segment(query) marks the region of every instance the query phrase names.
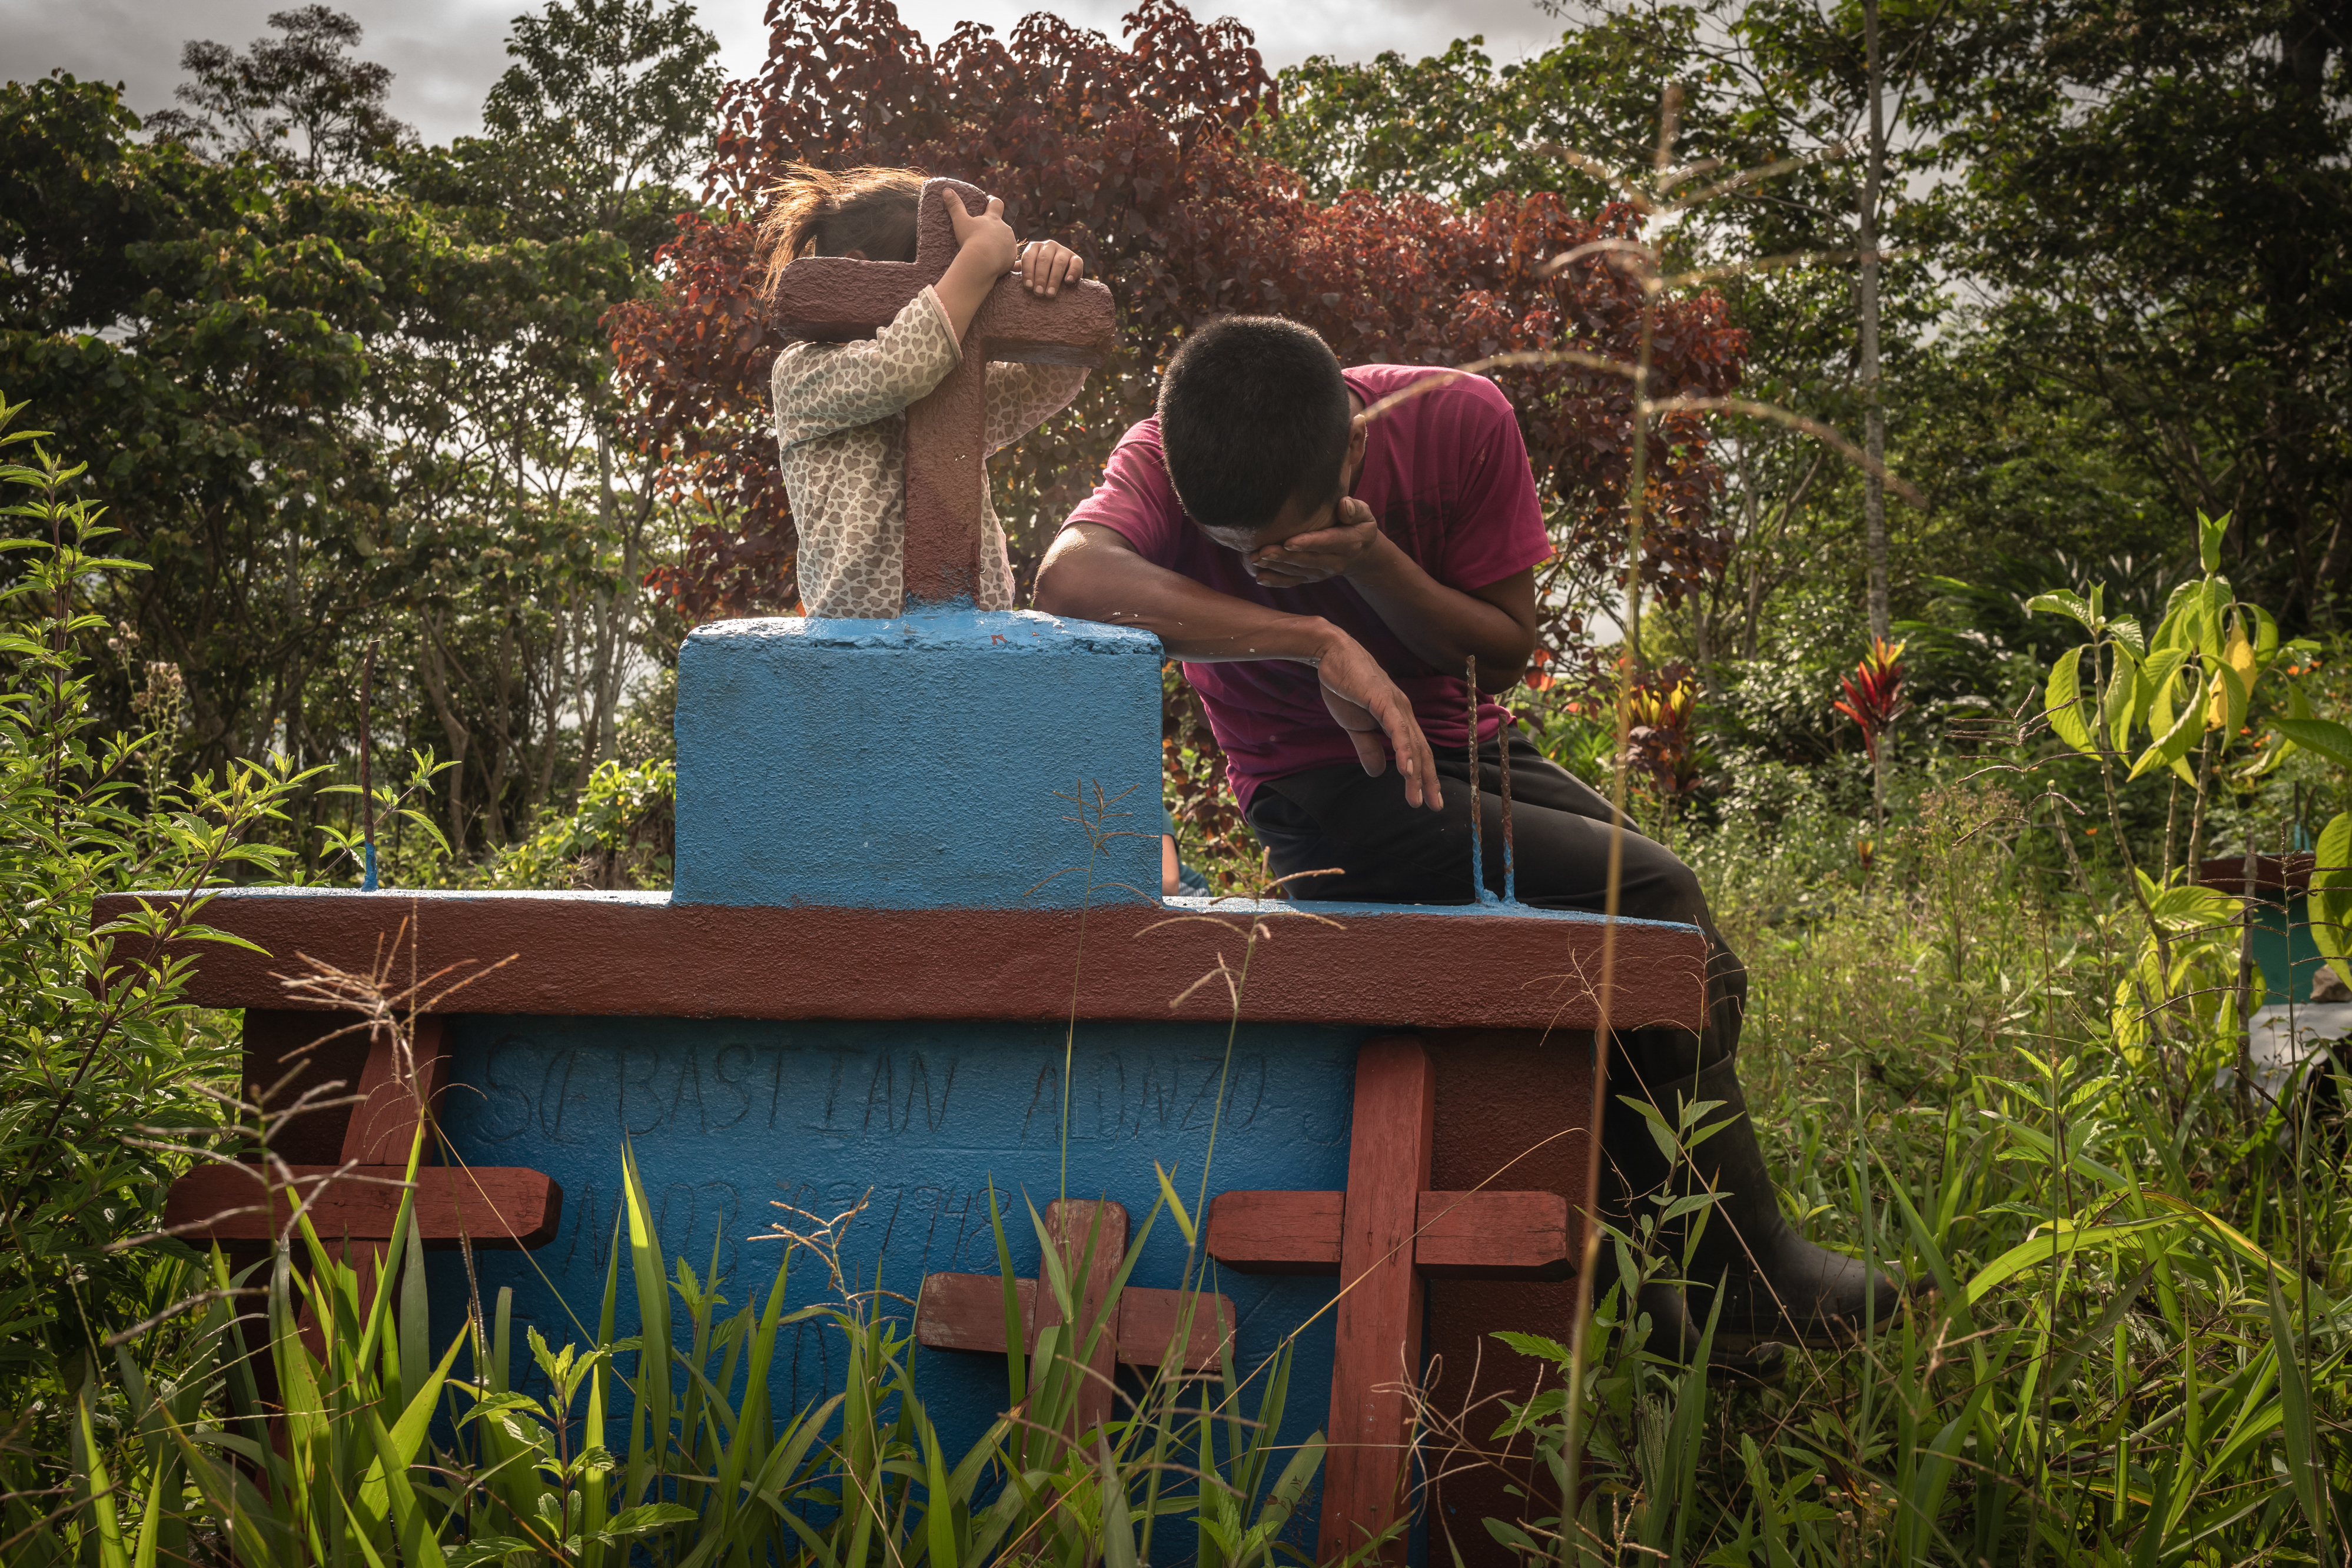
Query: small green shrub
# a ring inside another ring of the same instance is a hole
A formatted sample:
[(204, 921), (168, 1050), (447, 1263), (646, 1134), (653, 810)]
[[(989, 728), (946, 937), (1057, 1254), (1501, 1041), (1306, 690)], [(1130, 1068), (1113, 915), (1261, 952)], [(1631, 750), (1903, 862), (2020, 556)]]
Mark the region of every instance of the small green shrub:
[(666, 889), (671, 884), (675, 849), (676, 767), (671, 760), (655, 760), (629, 766), (612, 761), (598, 764), (574, 809), (547, 814), (529, 837), (494, 858), (479, 879), (488, 887)]
[[(101, 734), (92, 716), (97, 665), (110, 628), (86, 606), (107, 577), (139, 568), (99, 552), (110, 530), (72, 490), (79, 474), (38, 444), (39, 432), (7, 428), (24, 406), (0, 403), (0, 480), (25, 499), (5, 508), (8, 574), (0, 593), (0, 1226), (9, 1263), (0, 1269), (0, 1428), (32, 1445), (66, 1449), (71, 1391), (126, 1333), (136, 1359), (169, 1351), (135, 1330), (181, 1295), (194, 1255), (183, 1247), (126, 1251), (122, 1242), (152, 1230), (163, 1194), (196, 1147), (228, 1134), (221, 1097), (236, 1090), (236, 1061), (232, 1024), (185, 1001), (188, 959), (160, 956), (166, 942), (207, 939), (200, 900), (160, 906), (92, 929), (93, 900), (101, 893), (212, 886), (280, 868), (286, 855), (263, 840), (299, 780), (282, 763), (247, 764), (173, 784), (172, 731)], [(150, 671), (157, 690), (177, 692), (176, 672)]]

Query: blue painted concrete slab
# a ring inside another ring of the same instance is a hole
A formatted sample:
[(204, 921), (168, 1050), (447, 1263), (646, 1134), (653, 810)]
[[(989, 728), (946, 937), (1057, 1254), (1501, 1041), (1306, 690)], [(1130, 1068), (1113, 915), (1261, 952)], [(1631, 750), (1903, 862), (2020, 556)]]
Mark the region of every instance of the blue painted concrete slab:
[[(621, 1147), (633, 1146), (646, 1182), (666, 1258), (688, 1258), (699, 1273), (717, 1240), (730, 1311), (763, 1298), (778, 1262), (778, 1245), (749, 1239), (785, 1215), (775, 1201), (828, 1216), (867, 1198), (841, 1253), (854, 1284), (915, 1295), (929, 1271), (997, 1273), (986, 1184), (1003, 1193), (1016, 1272), (1036, 1278), (1040, 1251), (1021, 1201), (1051, 1201), (1061, 1183), (1064, 1029), (1047, 1025), (474, 1017), (455, 1019), (445, 1132), (469, 1163), (528, 1163), (557, 1178), (566, 1194), (560, 1235), (537, 1253), (476, 1252), (484, 1301), (514, 1289), (517, 1342), (530, 1323), (554, 1343), (593, 1336), (616, 1213)], [(1198, 1193), (1227, 1058), (1222, 1025), (1081, 1025), (1069, 1073), (1068, 1195), (1121, 1201), (1139, 1230), (1158, 1194), (1152, 1162), (1171, 1167), (1188, 1205)], [(1235, 1188), (1344, 1189), (1355, 1052), (1367, 1029), (1263, 1026), (1242, 1028), (1230, 1059), (1209, 1193)], [(966, 1449), (1007, 1405), (1003, 1357), (919, 1350), (918, 1385), (951, 1455)], [(1240, 1367), (1258, 1365), (1331, 1298), (1336, 1280), (1223, 1274), (1213, 1284), (1235, 1302)], [(792, 1411), (839, 1390), (838, 1331), (813, 1322), (795, 1329), (771, 1382), (777, 1408)], [(1300, 1332), (1282, 1439), (1295, 1444), (1326, 1422), (1333, 1339), (1328, 1313)], [(1165, 1215), (1153, 1230), (1131, 1282), (1166, 1289), (1181, 1283), (1185, 1244)], [(461, 1259), (442, 1252), (431, 1258), (436, 1324), (459, 1321), (467, 1291)], [(795, 1308), (828, 1298), (824, 1270), (804, 1253), (794, 1258), (789, 1300)], [(637, 1321), (624, 1260), (618, 1332), (634, 1334)]]
[(821, 905), (892, 909), (1074, 907), (1085, 902), (1088, 843), (1068, 795), (1102, 788), (1118, 815), (1092, 870), (1096, 882), (1158, 886), (1161, 646), (1147, 632), (1036, 614), (929, 607), (895, 620), (782, 618), (721, 622), (696, 629), (681, 648), (676, 731), (678, 774), (675, 889), (679, 903)]

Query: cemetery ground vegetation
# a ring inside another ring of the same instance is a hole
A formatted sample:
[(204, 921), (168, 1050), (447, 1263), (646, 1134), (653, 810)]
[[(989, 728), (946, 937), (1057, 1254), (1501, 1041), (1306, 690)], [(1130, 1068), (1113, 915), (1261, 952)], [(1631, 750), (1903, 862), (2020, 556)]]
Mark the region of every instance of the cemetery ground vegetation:
[[(375, 812), (390, 885), (664, 886), (674, 646), (697, 620), (791, 607), (792, 531), (760, 425), (767, 328), (750, 302), (748, 230), (767, 160), (915, 161), (977, 181), (1082, 250), (1119, 297), (1127, 355), (993, 474), (1023, 567), (1153, 388), (1152, 369), (1191, 321), (1243, 302), (1308, 320), (1345, 355), (1456, 363), (1523, 347), (1624, 354), (1638, 301), (1606, 265), (1538, 275), (1572, 245), (1639, 237), (1718, 279), (1668, 316), (1658, 396), (1737, 389), (1853, 434), (1881, 419), (1886, 463), (1917, 489), (1873, 529), (1863, 475), (1784, 425), (1710, 416), (1660, 426), (1639, 558), (1622, 547), (1634, 407), (1620, 379), (1555, 365), (1507, 372), (1559, 544), (1547, 647), (1512, 705), (1561, 763), (1597, 783), (1626, 759), (1643, 826), (1692, 859), (1754, 978), (1742, 1072), (1791, 1216), (1819, 1239), (1893, 1263), (1918, 1289), (1869, 1346), (1794, 1355), (1776, 1385), (1731, 1385), (1645, 1359), (1622, 1289), (1596, 1303), (1575, 1519), (1559, 1520), (1570, 1426), (1561, 1385), (1508, 1411), (1439, 1380), (1423, 1422), (1432, 1465), (1533, 1455), (1540, 1481), (1515, 1540), (1530, 1559), (1700, 1563), (2344, 1562), (2352, 1544), (2343, 1075), (2323, 1056), (2299, 1087), (2257, 1087), (2242, 901), (2195, 879), (2202, 860), (2317, 849), (2311, 936), (2333, 948), (2352, 853), (2346, 497), (2346, 16), (2333, 4), (1608, 5), (1565, 13), (1557, 47), (1499, 68), (1472, 38), (1431, 59), (1318, 60), (1268, 78), (1242, 29), (1150, 5), (1115, 43), (1047, 17), (927, 44), (876, 0), (780, 6), (763, 73), (723, 90), (688, 8), (580, 0), (524, 17), (478, 136), (429, 148), (391, 120), (359, 31), (313, 5), (247, 48), (191, 45), (184, 107), (141, 118), (109, 88), (53, 76), (0, 88), (0, 384), (52, 437), (12, 441), (0, 740), (9, 937), (0, 959), (0, 1190), (12, 1265), (0, 1285), (0, 1558), (64, 1561), (683, 1561), (735, 1548), (819, 1561), (1131, 1554), (1188, 1433), (1172, 1386), (1097, 1456), (1006, 1430), (1012, 1467), (929, 1447), (903, 1326), (848, 1291), (826, 1321), (860, 1359), (833, 1416), (761, 1410), (750, 1371), (781, 1295), (729, 1317), (709, 1269), (628, 1248), (639, 1310), (692, 1324), (691, 1350), (651, 1368), (583, 1304), (572, 1345), (515, 1345), (494, 1300), (464, 1324), (426, 1322), (404, 1291), (364, 1308), (340, 1264), (236, 1274), (174, 1243), (131, 1247), (189, 1160), (251, 1146), (229, 1018), (190, 1006), (152, 952), (174, 913), (90, 931), (98, 891), (275, 879), (353, 881), (360, 811)], [(1171, 673), (1164, 733), (1182, 846), (1223, 891), (1259, 879), (1199, 706)], [(1294, 1454), (1251, 1459), (1243, 1429), (1183, 1502), (1234, 1563), (1279, 1554)], [(1673, 161), (1783, 171), (1654, 232), (1593, 170), (1647, 163), (1664, 87), (1680, 86)], [(1906, 708), (1870, 738), (1832, 703), (1871, 646), (1881, 581)], [(356, 795), (360, 658), (377, 642), (375, 799)], [(284, 1453), (254, 1421), (262, 1370), (305, 1399)], [(1880, 239), (1873, 373), (1860, 353), (1862, 234)], [(1619, 1238), (1621, 1279), (1676, 1266), (1641, 1225)], [(425, 1391), (471, 1445), (426, 1462)], [(634, 1382), (627, 1456), (586, 1436)], [(1529, 1324), (1510, 1348), (1558, 1368), (1565, 1337)], [(1613, 613), (1627, 574), (1645, 589), (1637, 625)]]
[[(1568, 1429), (1559, 1375), (1530, 1402), (1503, 1406), (1441, 1375), (1425, 1397), (1423, 1452), (1438, 1470), (1533, 1456), (1539, 1479), (1520, 1521), (1486, 1525), (1539, 1560), (1756, 1563), (2335, 1560), (2346, 1491), (2344, 1082), (2326, 1058), (2301, 1086), (2247, 1092), (2241, 900), (2184, 879), (2197, 830), (2346, 838), (2347, 689), (2315, 640), (2284, 638), (2215, 571), (2222, 527), (2205, 526), (2200, 559), (2150, 627), (2066, 589), (2033, 600), (2071, 638), (2055, 658), (2014, 661), (1998, 721), (1935, 744), (1916, 721), (1889, 778), (1888, 825), (1866, 864), (1855, 850), (1869, 820), (1824, 793), (1781, 802), (1779, 821), (1705, 825), (1660, 773), (1640, 796), (1648, 825), (1691, 854), (1756, 975), (1744, 1071), (1792, 1215), (1821, 1238), (1898, 1266), (1920, 1289), (1866, 1347), (1797, 1353), (1773, 1384), (1725, 1384), (1646, 1356), (1622, 1281), (1677, 1268), (1647, 1219), (1609, 1237), (1621, 1283), (1597, 1302), (1576, 1524), (1556, 1516)], [(1150, 1530), (1189, 1525), (1220, 1563), (1279, 1557), (1317, 1458), (1263, 1442), (1286, 1394), (1282, 1365), (1154, 1381), (1091, 1451), (1066, 1438), (1074, 1375), (1052, 1340), (1009, 1362), (1008, 1418), (963, 1455), (944, 1452), (921, 1414), (921, 1363), (898, 1310), (838, 1274), (839, 1216), (791, 1216), (772, 1277), (740, 1281), (659, 1252), (631, 1170), (603, 1303), (581, 1303), (570, 1343), (513, 1334), (502, 1300), (439, 1324), (414, 1282), (372, 1295), (305, 1224), (257, 1267), (148, 1237), (156, 1189), (188, 1163), (267, 1146), (267, 1108), (241, 1101), (226, 1020), (176, 1000), (183, 972), (143, 956), (175, 914), (89, 931), (96, 890), (226, 880), (229, 864), (282, 857), (258, 832), (296, 783), (281, 763), (178, 792), (163, 813), (125, 810), (154, 731), (93, 736), (86, 685), (113, 628), (90, 614), (104, 522), (66, 494), (73, 471), (26, 437), (12, 446), (26, 580), (9, 600), (12, 876), (37, 928), (8, 974), (12, 1252), (43, 1270), (8, 1296), (4, 1537), (10, 1562), (677, 1562), (740, 1551), (754, 1561), (1147, 1561)], [(846, 1389), (803, 1412), (766, 1406), (764, 1367), (788, 1319), (841, 1336)], [(2154, 793), (2172, 821), (2124, 861), (2111, 834)], [(789, 1266), (833, 1271), (828, 1301), (786, 1314), (782, 1283)], [(2342, 954), (2343, 898), (2323, 875), (2315, 918), (2320, 951)], [(1149, 1222), (1192, 1229), (1201, 1200), (1163, 1182)], [(1538, 1327), (1502, 1335), (1507, 1348), (1558, 1369), (1567, 1346)], [(1544, 720), (1566, 756), (1582, 713), (1563, 703)], [(619, 1337), (613, 1312), (625, 1289), (652, 1334)], [(1044, 1224), (1004, 1193), (996, 1225)], [(1703, 1136), (1704, 1105), (1665, 1136)]]

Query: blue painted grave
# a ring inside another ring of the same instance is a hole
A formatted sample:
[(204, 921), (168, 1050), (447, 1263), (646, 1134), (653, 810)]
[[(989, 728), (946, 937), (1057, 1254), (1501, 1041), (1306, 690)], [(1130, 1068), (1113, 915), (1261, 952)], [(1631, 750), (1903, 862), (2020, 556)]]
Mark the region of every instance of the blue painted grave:
[[(1139, 1231), (1166, 1167), (1188, 1204), (1211, 1194), (1204, 1246), (1220, 1258), (1324, 1257), (1305, 1274), (1209, 1264), (1205, 1283), (1233, 1302), (1235, 1364), (1245, 1373), (1295, 1343), (1285, 1444), (1344, 1419), (1365, 1387), (1423, 1362), (1421, 1321), (1457, 1367), (1501, 1356), (1481, 1336), (1502, 1326), (1565, 1334), (1573, 1281), (1524, 1269), (1499, 1285), (1482, 1279), (1475, 1225), (1442, 1260), (1411, 1227), (1415, 1187), (1428, 1231), (1508, 1169), (1507, 1198), (1581, 1203), (1588, 1165), (1598, 918), (1517, 908), (1315, 905), (1316, 921), (1283, 906), (1157, 897), (1160, 648), (1148, 635), (1045, 616), (921, 607), (891, 622), (732, 621), (696, 631), (680, 655), (677, 889), (668, 894), (256, 890), (216, 898), (205, 917), (262, 950), (202, 949), (193, 995), (248, 1009), (247, 1056), (336, 1026), (336, 1014), (304, 1015), (275, 977), (295, 951), (360, 969), (389, 942), (406, 942), (420, 973), (514, 957), (440, 1005), (446, 1087), (436, 1117), (447, 1164), (552, 1180), (562, 1212), (517, 1250), (477, 1214), (456, 1222), (478, 1245), (427, 1254), (431, 1304), (442, 1332), (511, 1290), (513, 1333), (583, 1342), (595, 1331), (616, 1226), (623, 1151), (638, 1161), (664, 1255), (705, 1272), (715, 1247), (730, 1311), (763, 1297), (783, 1245), (762, 1236), (859, 1206), (839, 1254), (852, 1288), (893, 1291), (908, 1315), (929, 1276), (997, 1274), (987, 1194), (996, 1190), (1016, 1275), (1037, 1279), (1042, 1260), (1028, 1207), (1067, 1197), (1121, 1203)], [(1328, 1307), (1365, 1176), (1356, 1102), (1361, 1047), (1403, 1029), (1427, 1043), (1435, 1098), (1396, 1163), (1408, 1229), (1383, 1254), (1408, 1313), (1367, 1325)], [(1614, 1016), (1630, 1026), (1696, 1017), (1697, 933), (1622, 923)], [(1003, 1355), (930, 1347), (915, 1351), (918, 1387), (951, 1454), (972, 1443), (1007, 1405)], [(833, 1329), (799, 1325), (770, 1379), (775, 1407), (795, 1410), (838, 1390), (842, 1354)], [(1329, 1237), (1254, 1237), (1219, 1252), (1216, 1228), (1229, 1201), (1328, 1202)], [(1323, 1536), (1393, 1512), (1397, 1460), (1372, 1444)], [(1185, 1282), (1185, 1243), (1164, 1219), (1141, 1244), (1129, 1288), (1167, 1290)], [(1192, 985), (1221, 962), (1231, 971), (1253, 921), (1265, 924), (1236, 1024), (1223, 984)], [(827, 1299), (825, 1269), (796, 1257), (789, 1303)], [(1317, 1538), (1315, 1493), (1287, 1534), (1304, 1547)], [(1454, 1484), (1467, 1515), (1514, 1506)], [(635, 1292), (621, 1289), (615, 1331), (636, 1331)], [(1574, 1221), (1555, 1221), (1553, 1254), (1567, 1257)], [(1357, 1371), (1335, 1370), (1353, 1332)]]
[[(1282, 906), (1159, 898), (1160, 647), (1148, 633), (1026, 613), (985, 613), (922, 601), (891, 620), (763, 619), (700, 627), (679, 655), (676, 886), (669, 894), (256, 890), (215, 898), (203, 918), (252, 946), (192, 948), (194, 1000), (245, 1010), (248, 1080), (264, 1081), (344, 1018), (281, 982), (296, 953), (365, 971), (391, 946), (419, 972), (479, 976), (427, 1004), (414, 1079), (373, 1055), (346, 1063), (367, 1103), (311, 1134), (296, 1163), (304, 1194), (339, 1201), (352, 1240), (388, 1234), (386, 1191), (420, 1100), (432, 1103), (445, 1165), (418, 1183), (429, 1238), (468, 1247), (427, 1255), (436, 1338), (510, 1290), (514, 1319), (557, 1342), (593, 1335), (611, 1260), (625, 1150), (639, 1163), (664, 1256), (703, 1270), (715, 1247), (730, 1311), (763, 1296), (783, 1245), (762, 1236), (858, 1206), (839, 1251), (850, 1288), (918, 1298), (929, 1276), (995, 1274), (988, 1193), (998, 1194), (1015, 1273), (1035, 1279), (1042, 1261), (1028, 1207), (1061, 1197), (1121, 1203), (1139, 1230), (1166, 1168), (1189, 1204), (1206, 1187), (1210, 1286), (1233, 1300), (1235, 1361), (1245, 1373), (1291, 1341), (1297, 1356), (1280, 1438), (1339, 1432), (1318, 1535), (1315, 1496), (1285, 1534), (1326, 1557), (1400, 1507), (1407, 1424), (1397, 1388), (1437, 1348), (1458, 1368), (1509, 1362), (1482, 1336), (1499, 1327), (1568, 1335), (1579, 1210), (1591, 1195), (1594, 1027), (1605, 990), (1619, 1027), (1699, 1021), (1702, 945), (1695, 929), (1621, 921), (1607, 943), (1598, 917), (1512, 908), (1316, 906), (1317, 922)], [(908, 462), (908, 582), (971, 581), (977, 450), (950, 429)], [(1003, 1356), (933, 1347), (917, 1352), (917, 1385), (951, 1454), (962, 1451), (1006, 1406)], [(839, 1344), (812, 1321), (771, 1371), (775, 1407), (793, 1411), (839, 1390)], [(1494, 1552), (1476, 1518), (1513, 1508), (1492, 1471), (1437, 1492), (1473, 1562)], [(1109, 316), (1094, 327), (983, 333), (996, 357), (1094, 353)], [(1184, 1241), (1163, 1221), (1141, 1246), (1129, 1287), (1162, 1290), (1184, 1282)], [(806, 1256), (793, 1259), (792, 1305), (824, 1300), (834, 1284)], [(217, 1169), (180, 1184), (172, 1204), (211, 1214)], [(924, 426), (978, 417), (969, 374)], [(211, 1232), (225, 1240), (269, 1238), (267, 1212)], [(1233, 973), (1248, 947), (1251, 976), (1238, 1001), (1212, 973)], [(481, 1171), (501, 1172), (506, 1199), (461, 1189)], [(964, 466), (919, 497), (918, 475), (951, 458)], [(623, 1289), (615, 1330), (635, 1332), (635, 1292)]]

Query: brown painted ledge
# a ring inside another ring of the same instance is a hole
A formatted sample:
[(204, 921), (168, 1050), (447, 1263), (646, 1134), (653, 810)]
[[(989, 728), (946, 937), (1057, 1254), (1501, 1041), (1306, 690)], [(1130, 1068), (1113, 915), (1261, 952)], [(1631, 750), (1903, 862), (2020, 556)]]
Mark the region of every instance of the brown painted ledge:
[[(1245, 1020), (1410, 1027), (1591, 1028), (1598, 1015), (1605, 924), (1598, 916), (1488, 907), (1310, 905), (1339, 929), (1299, 917), (1290, 905), (1181, 900), (1097, 907), (1086, 917), (1084, 963), (1078, 963), (1080, 912), (1063, 910), (874, 910), (825, 907), (677, 905), (662, 893), (425, 892), (277, 889), (228, 890), (211, 897), (197, 920), (263, 950), (199, 941), (178, 947), (198, 961), (189, 994), (209, 1006), (298, 1007), (278, 978), (307, 973), (304, 956), (355, 972), (373, 968), (399, 940), (398, 977), (514, 959), (447, 997), (437, 1011), (471, 1014), (698, 1017), (1045, 1021), (1067, 1017), (1074, 1001), (1087, 1020), (1223, 1019), (1231, 1010), (1226, 984), (1213, 977), (1171, 1010), (1171, 1002), (1218, 964), (1239, 965), (1250, 920), (1263, 919), (1242, 1012)], [(1623, 920), (1617, 923), (1612, 1019), (1619, 1027), (1700, 1023), (1703, 941), (1696, 927)], [(137, 895), (110, 895), (97, 901), (100, 925), (136, 910)]]

